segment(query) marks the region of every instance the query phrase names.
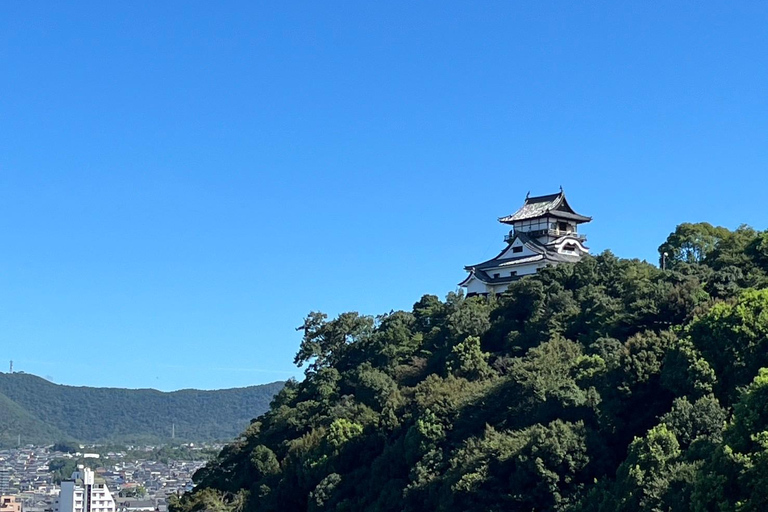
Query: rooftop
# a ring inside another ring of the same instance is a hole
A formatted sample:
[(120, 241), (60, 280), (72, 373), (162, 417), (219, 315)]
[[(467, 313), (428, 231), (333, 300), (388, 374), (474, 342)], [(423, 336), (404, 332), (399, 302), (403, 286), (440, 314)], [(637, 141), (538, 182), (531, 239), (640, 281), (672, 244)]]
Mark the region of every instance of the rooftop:
[[(516, 233), (514, 238), (519, 238), (534, 254), (505, 258), (500, 257), (508, 250), (506, 248), (493, 258), (478, 264), (466, 266), (465, 270), (472, 272), (483, 271), (494, 268), (499, 268), (512, 267), (538, 261), (545, 260), (552, 262), (568, 262), (572, 263), (579, 260), (579, 256), (559, 253), (553, 248), (552, 244), (545, 245), (525, 233)], [(482, 274), (478, 274), (478, 277), (482, 280)]]
[(577, 222), (587, 222), (591, 221), (591, 217), (584, 216), (577, 213), (571, 208), (567, 201), (564, 193), (561, 188), (560, 193), (532, 197), (527, 196), (522, 207), (512, 214), (505, 217), (499, 218), (499, 222), (510, 224), (518, 221), (534, 219), (549, 215), (576, 221)]

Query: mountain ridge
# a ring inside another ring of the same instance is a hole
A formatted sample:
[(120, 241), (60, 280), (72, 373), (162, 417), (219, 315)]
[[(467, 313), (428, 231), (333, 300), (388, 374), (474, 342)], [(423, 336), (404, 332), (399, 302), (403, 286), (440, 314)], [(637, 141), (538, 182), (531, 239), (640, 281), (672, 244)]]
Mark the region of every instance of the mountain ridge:
[(261, 385), (213, 390), (186, 389), (167, 392), (149, 388), (138, 389), (80, 386), (57, 384), (30, 373), (0, 373), (0, 445), (17, 442), (20, 433), (25, 443), (40, 444), (51, 443), (61, 440), (74, 440), (84, 442), (163, 442), (172, 438), (191, 441), (229, 440), (247, 426), (250, 420), (266, 411), (272, 398), (284, 383), (279, 381)]

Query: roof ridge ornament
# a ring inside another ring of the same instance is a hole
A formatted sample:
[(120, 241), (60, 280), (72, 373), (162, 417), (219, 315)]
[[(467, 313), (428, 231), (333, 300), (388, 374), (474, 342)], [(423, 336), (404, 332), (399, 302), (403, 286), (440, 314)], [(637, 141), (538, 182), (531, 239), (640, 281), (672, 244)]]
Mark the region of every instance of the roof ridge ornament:
[(589, 222), (591, 218), (579, 214), (572, 210), (566, 199), (563, 191), (556, 193), (547, 195), (530, 197), (530, 190), (524, 203), (515, 213), (497, 219), (501, 222), (507, 224), (512, 224), (518, 221), (536, 219), (548, 214), (563, 218), (565, 220), (574, 221), (578, 223)]
[(524, 199), (528, 200), (530, 196), (530, 190), (529, 190), (526, 195), (526, 198)]

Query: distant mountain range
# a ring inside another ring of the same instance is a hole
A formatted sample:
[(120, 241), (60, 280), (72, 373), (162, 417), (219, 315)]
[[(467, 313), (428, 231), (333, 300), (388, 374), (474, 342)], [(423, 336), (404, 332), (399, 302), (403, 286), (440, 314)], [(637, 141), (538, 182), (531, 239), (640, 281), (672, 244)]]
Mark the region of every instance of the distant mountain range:
[(43, 444), (66, 440), (109, 443), (144, 442), (152, 443), (169, 441), (174, 430), (176, 440), (196, 441), (229, 440), (241, 433), (251, 420), (266, 411), (272, 398), (283, 386), (283, 381), (249, 387), (207, 391), (190, 389), (171, 392), (162, 392), (150, 389), (133, 389), (78, 387), (55, 384), (32, 374), (0, 372), (0, 445), (17, 444), (20, 434), (22, 443)]

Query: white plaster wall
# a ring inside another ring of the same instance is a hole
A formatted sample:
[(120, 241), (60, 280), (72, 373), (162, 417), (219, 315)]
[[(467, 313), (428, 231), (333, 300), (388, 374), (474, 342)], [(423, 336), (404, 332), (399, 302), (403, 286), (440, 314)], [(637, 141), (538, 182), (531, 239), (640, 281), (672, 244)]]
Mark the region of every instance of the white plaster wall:
[[(588, 247), (587, 249), (579, 239), (568, 237), (563, 240), (557, 244), (555, 246), (558, 252), (565, 254), (572, 254), (579, 255), (588, 254), (589, 252)], [(576, 246), (576, 250), (569, 252), (564, 252), (564, 245), (572, 244)]]
[(518, 265), (501, 266), (496, 269), (486, 269), (485, 272), (491, 276), (495, 273), (500, 273), (500, 277), (508, 276), (511, 271), (516, 271), (518, 276), (521, 276), (536, 273), (537, 269), (544, 266), (545, 262), (542, 260), (532, 262)]
[(472, 294), (470, 293), (479, 294), (488, 293), (487, 287), (483, 282), (476, 278), (472, 278), (466, 286), (466, 294)]
[[(526, 246), (517, 238), (503, 253), (500, 257), (500, 259), (512, 258), (516, 258), (524, 256), (528, 256), (536, 254)], [(513, 252), (512, 247), (518, 247), (522, 246), (523, 248), (522, 252)]]
[[(505, 268), (503, 267), (495, 269), (486, 269), (485, 272), (492, 277), (495, 273), (499, 273), (501, 278), (509, 276), (511, 271), (516, 271), (518, 276), (530, 275), (536, 273), (538, 269), (546, 265), (545, 261), (537, 261), (529, 264)], [(496, 293), (501, 293), (506, 290), (509, 285), (507, 284), (493, 285), (489, 286), (474, 276), (465, 287), (467, 294), (475, 293), (478, 294), (484, 294), (492, 291)]]
[[(114, 500), (106, 484), (96, 484), (92, 489), (92, 512), (109, 512), (114, 511), (115, 507)], [(103, 485), (103, 487), (99, 487), (99, 485)]]

